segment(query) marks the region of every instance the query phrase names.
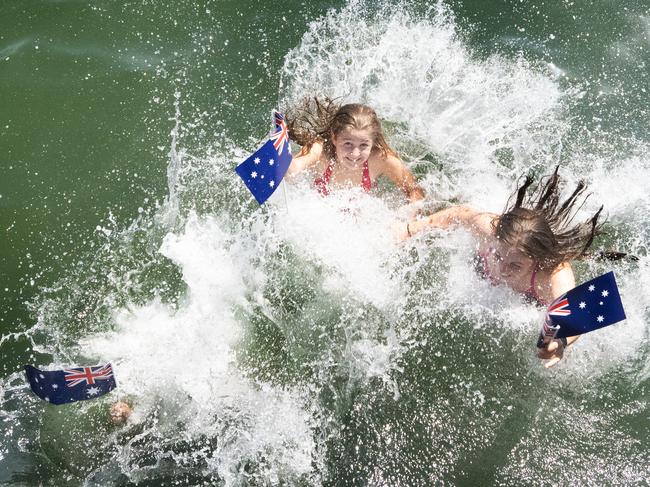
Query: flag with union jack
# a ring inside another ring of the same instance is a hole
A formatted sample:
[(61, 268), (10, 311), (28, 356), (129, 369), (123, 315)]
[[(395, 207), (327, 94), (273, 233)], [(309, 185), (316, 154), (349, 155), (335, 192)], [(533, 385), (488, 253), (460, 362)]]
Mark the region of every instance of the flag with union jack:
[(288, 129), (285, 119), (283, 114), (275, 110), (273, 112), (273, 116), (275, 128), (270, 138), (273, 142), (274, 147), (279, 155), (284, 155), (285, 149), (290, 156), (291, 154), (291, 150), (289, 142)]
[(74, 387), (80, 384), (93, 385), (98, 381), (105, 380), (110, 380), (113, 376), (112, 367), (110, 363), (102, 366), (92, 367), (86, 367), (67, 369), (64, 370), (64, 376), (66, 381), (67, 387)]
[(237, 166), (235, 170), (257, 201), (261, 206), (273, 194), (286, 174), (292, 159), (287, 125), (283, 115), (274, 110), (273, 115), (275, 128), (269, 139), (248, 158)]
[(92, 399), (108, 393), (116, 387), (116, 383), (111, 364), (46, 371), (29, 365), (25, 365), (26, 374), (32, 391), (42, 399), (53, 404), (63, 404), (78, 401)]
[(544, 324), (541, 331), (538, 346), (543, 337), (562, 338), (583, 334), (624, 320), (626, 316), (613, 271), (607, 273), (578, 286), (559, 297), (548, 307)]
[(549, 307), (547, 311), (548, 315), (553, 316), (568, 316), (572, 313), (569, 307), (569, 302), (566, 296), (564, 296), (559, 298), (559, 300), (554, 301)]

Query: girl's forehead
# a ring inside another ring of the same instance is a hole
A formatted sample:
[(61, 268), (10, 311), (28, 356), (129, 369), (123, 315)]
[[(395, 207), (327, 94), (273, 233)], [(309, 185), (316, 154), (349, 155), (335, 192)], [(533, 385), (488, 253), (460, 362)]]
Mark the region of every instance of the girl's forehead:
[(533, 261), (534, 260), (527, 255), (511, 245), (503, 243), (498, 243), (495, 250), (497, 251), (502, 259), (507, 260), (511, 262), (520, 262), (524, 263)]
[(357, 129), (350, 127), (345, 127), (337, 134), (338, 138), (349, 140), (362, 141), (372, 141), (372, 132), (368, 129)]

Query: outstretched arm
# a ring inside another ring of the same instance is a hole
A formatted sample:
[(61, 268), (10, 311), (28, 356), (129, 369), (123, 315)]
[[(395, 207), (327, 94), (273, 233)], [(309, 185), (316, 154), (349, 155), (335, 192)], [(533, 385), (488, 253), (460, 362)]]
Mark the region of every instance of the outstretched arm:
[(492, 233), (491, 223), (497, 215), (490, 213), (480, 212), (472, 208), (464, 206), (454, 206), (435, 213), (425, 218), (420, 218), (411, 220), (405, 224), (403, 237), (410, 237), (424, 230), (431, 228), (440, 228), (445, 229), (454, 226), (461, 226), (480, 236), (486, 236)]
[[(570, 263), (566, 262), (561, 264), (551, 273), (550, 280), (550, 291), (547, 296), (549, 302), (561, 296), (576, 286), (574, 274)], [(538, 350), (538, 357), (541, 359), (549, 360), (545, 365), (546, 368), (552, 367), (558, 363), (563, 357), (565, 349), (579, 338), (579, 334), (578, 336), (566, 337), (566, 346), (561, 339), (557, 339), (551, 340), (545, 347)]]
[(385, 158), (382, 173), (394, 182), (397, 186), (403, 190), (410, 202), (414, 202), (423, 199), (425, 195), (424, 191), (417, 183), (413, 175), (410, 171), (398, 157), (390, 155)]
[(322, 153), (323, 148), (321, 142), (315, 142), (308, 150), (302, 149), (297, 156), (293, 158), (291, 163), (287, 171), (287, 176), (290, 178), (304, 171), (317, 164)]

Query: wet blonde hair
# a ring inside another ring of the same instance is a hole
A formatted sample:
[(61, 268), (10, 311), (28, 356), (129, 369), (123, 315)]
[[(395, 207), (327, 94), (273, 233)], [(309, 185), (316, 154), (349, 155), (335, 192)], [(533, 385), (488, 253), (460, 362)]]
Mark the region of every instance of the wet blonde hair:
[(602, 225), (598, 222), (603, 206), (589, 220), (573, 225), (573, 220), (576, 214), (584, 204), (589, 195), (582, 197), (588, 186), (581, 180), (571, 195), (560, 204), (560, 198), (558, 166), (552, 175), (543, 177), (535, 190), (527, 194), (533, 180), (530, 176), (526, 176), (524, 181), (508, 201), (505, 212), (492, 222), (496, 238), (515, 248), (536, 261), (541, 268), (553, 269), (562, 263), (585, 256), (596, 235), (600, 233)]
[(389, 155), (397, 156), (396, 152), (388, 145), (384, 137), (381, 124), (374, 110), (366, 105), (355, 103), (342, 105), (329, 98), (319, 99), (315, 97), (306, 99), (296, 108), (287, 112), (287, 122), (290, 138), (303, 147), (299, 155), (307, 154), (315, 142), (322, 142), (325, 155), (328, 160), (335, 160), (336, 156), (335, 148), (332, 139), (332, 135), (337, 136), (343, 129), (369, 130), (373, 143), (373, 150), (378, 149), (385, 157)]

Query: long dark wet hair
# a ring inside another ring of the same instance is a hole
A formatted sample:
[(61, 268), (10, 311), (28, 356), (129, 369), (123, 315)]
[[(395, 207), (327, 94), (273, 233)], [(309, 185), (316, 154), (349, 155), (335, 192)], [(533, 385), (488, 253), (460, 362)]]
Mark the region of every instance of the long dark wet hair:
[(565, 262), (585, 256), (595, 237), (601, 231), (602, 223), (598, 223), (603, 206), (589, 219), (580, 223), (573, 223), (576, 213), (581, 209), (589, 195), (583, 195), (587, 188), (583, 181), (579, 181), (573, 193), (563, 201), (560, 200), (560, 179), (558, 165), (552, 175), (543, 177), (537, 187), (528, 194), (534, 179), (528, 175), (508, 201), (505, 212), (492, 222), (496, 238), (512, 246), (537, 262), (540, 268), (552, 269)]
[(369, 106), (356, 103), (342, 105), (329, 98), (321, 99), (314, 97), (305, 99), (302, 103), (295, 108), (287, 111), (287, 123), (290, 138), (303, 147), (299, 155), (307, 154), (315, 142), (321, 142), (326, 156), (328, 160), (335, 160), (336, 156), (335, 148), (332, 141), (332, 134), (337, 135), (345, 128), (350, 128), (358, 130), (369, 130), (373, 141), (373, 151), (376, 147), (385, 156), (391, 155), (396, 156), (396, 152), (388, 145), (384, 137), (380, 121), (375, 111)]

